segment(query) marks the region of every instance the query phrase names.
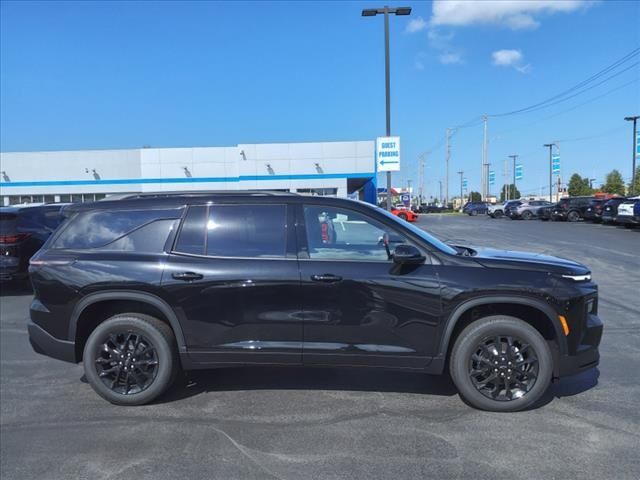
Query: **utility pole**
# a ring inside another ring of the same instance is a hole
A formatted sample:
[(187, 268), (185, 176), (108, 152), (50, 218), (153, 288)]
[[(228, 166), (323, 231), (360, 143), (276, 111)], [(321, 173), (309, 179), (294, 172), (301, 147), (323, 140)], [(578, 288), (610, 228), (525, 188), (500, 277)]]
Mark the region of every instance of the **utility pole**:
[(553, 172), (552, 163), (552, 152), (553, 146), (556, 144), (552, 143), (548, 143), (550, 144), (544, 144), (544, 148), (549, 148), (549, 201), (553, 203), (552, 181), (552, 170)]
[(630, 192), (629, 191), (630, 196), (635, 195), (636, 165), (636, 158), (638, 154), (637, 135), (637, 121), (640, 116), (632, 116), (628, 117), (624, 117), (626, 121), (633, 121), (633, 145), (632, 168), (632, 176)]
[(430, 154), (430, 150), (419, 155), (420, 163), (419, 173), (420, 189), (419, 191), (420, 203), (423, 203), (424, 199), (425, 188), (425, 170), (426, 156)]
[(446, 133), (446, 163), (445, 186), (445, 195), (444, 200), (445, 208), (448, 204), (449, 196), (448, 197), (449, 177), (449, 172), (450, 152), (451, 148), (450, 141), (452, 130), (451, 128), (447, 128)]
[[(386, 108), (386, 137), (391, 136), (391, 115), (390, 111), (391, 107), (390, 92), (390, 69), (389, 34), (389, 14), (402, 15), (409, 15), (411, 12), (411, 7), (403, 7), (391, 8), (385, 5), (383, 8), (373, 9), (366, 9), (362, 10), (362, 16), (366, 17), (373, 16), (380, 14), (384, 15), (385, 58), (385, 86)], [(387, 195), (387, 208), (390, 212), (392, 209), (391, 188), (391, 171), (386, 171)]]
[(412, 180), (408, 178), (407, 182), (407, 186), (409, 198), (409, 208), (411, 208), (412, 201), (411, 184)]
[(439, 180), (439, 203), (442, 204), (442, 180)]
[(519, 155), (515, 154), (513, 155), (509, 155), (509, 159), (510, 157), (513, 161), (513, 176), (514, 196), (514, 200), (516, 195), (516, 193), (515, 195), (516, 189), (516, 160), (518, 156)]
[(460, 175), (460, 206), (462, 209), (463, 203), (463, 177), (464, 173), (465, 172), (461, 171), (456, 172)]
[(482, 119), (484, 123), (483, 147), (482, 154), (482, 166), (481, 171), (482, 183), (481, 181), (482, 189), (482, 201), (486, 200), (487, 194), (487, 186), (486, 165), (488, 161), (488, 115), (483, 115)]

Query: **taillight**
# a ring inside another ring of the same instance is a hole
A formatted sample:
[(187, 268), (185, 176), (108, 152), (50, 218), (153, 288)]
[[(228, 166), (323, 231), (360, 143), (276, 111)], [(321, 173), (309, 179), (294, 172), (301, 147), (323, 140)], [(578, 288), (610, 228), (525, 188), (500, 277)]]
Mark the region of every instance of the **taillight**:
[(20, 242), (25, 240), (31, 236), (31, 234), (27, 233), (15, 233), (17, 234), (4, 235), (0, 235), (0, 243), (11, 244), (19, 243)]

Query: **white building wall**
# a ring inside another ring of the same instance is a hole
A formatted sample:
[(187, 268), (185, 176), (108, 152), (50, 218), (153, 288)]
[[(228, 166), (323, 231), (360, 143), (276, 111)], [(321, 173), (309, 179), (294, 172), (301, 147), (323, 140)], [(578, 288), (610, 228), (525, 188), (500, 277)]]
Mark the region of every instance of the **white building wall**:
[(336, 188), (339, 196), (346, 196), (348, 178), (375, 178), (375, 146), (373, 141), (348, 142), (283, 143), (273, 144), (242, 144), (232, 147), (158, 148), (122, 150), (69, 151), (53, 152), (5, 152), (0, 154), (0, 203), (8, 204), (10, 195), (14, 199), (19, 195), (104, 194), (127, 192), (192, 190), (260, 189), (283, 189)]

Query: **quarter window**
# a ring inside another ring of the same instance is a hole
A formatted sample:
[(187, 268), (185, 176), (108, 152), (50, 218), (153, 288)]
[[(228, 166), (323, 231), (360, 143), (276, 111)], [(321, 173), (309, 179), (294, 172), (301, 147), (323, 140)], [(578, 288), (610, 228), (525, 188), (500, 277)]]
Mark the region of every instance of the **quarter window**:
[(374, 261), (390, 261), (388, 253), (399, 243), (408, 243), (406, 238), (371, 218), (351, 210), (321, 206), (304, 206), (304, 212), (309, 258), (314, 259), (333, 260)]

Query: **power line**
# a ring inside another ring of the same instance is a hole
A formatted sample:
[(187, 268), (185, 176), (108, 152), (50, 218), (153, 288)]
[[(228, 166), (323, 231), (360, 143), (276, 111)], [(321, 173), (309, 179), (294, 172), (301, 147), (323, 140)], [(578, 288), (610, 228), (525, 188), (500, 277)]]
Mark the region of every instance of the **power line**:
[(593, 75), (587, 79), (568, 89), (545, 100), (526, 107), (511, 111), (497, 114), (489, 115), (492, 117), (500, 117), (523, 113), (553, 105), (560, 102), (558, 100), (571, 94), (570, 98), (585, 92), (607, 81), (608, 81), (638, 64), (637, 62), (623, 70), (609, 77), (595, 85), (582, 90), (576, 94), (572, 93), (577, 91), (627, 62), (640, 53), (640, 48), (636, 48), (628, 54), (599, 72)]

